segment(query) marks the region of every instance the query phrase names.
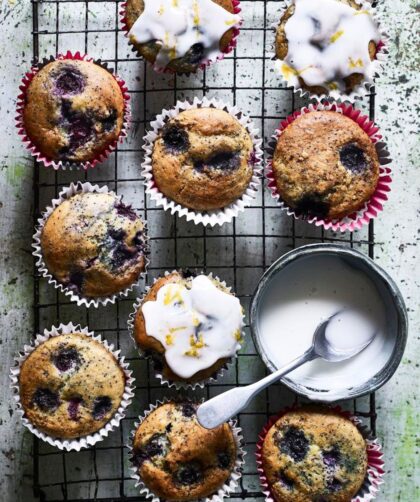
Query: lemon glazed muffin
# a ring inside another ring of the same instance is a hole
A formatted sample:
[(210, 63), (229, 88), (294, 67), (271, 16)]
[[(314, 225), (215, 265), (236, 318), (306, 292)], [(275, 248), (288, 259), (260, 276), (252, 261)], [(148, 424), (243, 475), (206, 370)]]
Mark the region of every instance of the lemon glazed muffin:
[(84, 162), (95, 160), (101, 154), (106, 152), (109, 146), (117, 140), (123, 128), (124, 112), (124, 96), (118, 83), (112, 74), (99, 65), (89, 61), (66, 59), (52, 61), (37, 72), (26, 90), (23, 112), (23, 122), (26, 133), (36, 147), (47, 159), (55, 161)]
[(145, 224), (130, 206), (125, 205), (114, 193), (79, 192), (64, 200), (52, 210), (41, 229), (40, 240), (41, 255), (48, 271), (60, 285), (79, 296), (91, 299), (109, 297), (127, 289), (139, 279), (141, 273), (145, 271), (147, 261), (146, 256), (148, 251)]
[(161, 71), (166, 69), (179, 73), (185, 73), (196, 72), (199, 67), (209, 61), (215, 60), (220, 54), (229, 50), (236, 34), (235, 29), (240, 23), (240, 17), (235, 14), (235, 1), (228, 0), (128, 0), (125, 12), (125, 21), (129, 39), (140, 55), (153, 64), (156, 70)]
[(183, 272), (174, 272), (157, 280), (144, 297), (135, 315), (133, 335), (138, 346), (146, 355), (150, 355), (155, 362), (155, 370), (162, 373), (163, 378), (171, 382), (198, 382), (214, 376), (240, 348), (243, 311), (239, 301), (226, 286), (211, 276), (199, 275), (195, 277)]
[(320, 95), (336, 90), (348, 95), (364, 82), (373, 80), (376, 66), (371, 62), (375, 60), (380, 40), (380, 32), (370, 13), (354, 0), (294, 0), (284, 13), (276, 32), (275, 49), (278, 60), (277, 66), (285, 79), (291, 85), (304, 88), (314, 94)]
[(274, 152), (272, 164), (273, 173), (278, 193), (285, 203), (294, 210), (297, 215), (321, 218), (338, 219), (348, 216), (362, 208), (374, 193), (379, 179), (380, 165), (376, 149), (366, 132), (354, 121), (338, 112), (330, 111), (314, 111), (301, 115), (282, 131)]
[(139, 476), (147, 488), (156, 496), (164, 500), (187, 501), (211, 497), (227, 482), (234, 468), (237, 455), (237, 447), (232, 429), (227, 423), (211, 430), (201, 427), (196, 418), (196, 405), (189, 403), (175, 403), (171, 402), (159, 406), (144, 419), (135, 432), (133, 441), (132, 460)]
[(43, 432), (56, 438), (73, 439), (92, 434), (104, 427), (116, 413), (121, 403), (124, 392), (126, 380), (124, 372), (115, 357), (103, 344), (89, 336), (77, 332), (51, 337), (35, 348), (22, 364), (19, 377), (19, 392), (24, 415), (32, 425)]
[(234, 117), (224, 110), (209, 107), (185, 110), (166, 122), (154, 143), (152, 155), (152, 169), (153, 179), (158, 188), (165, 196), (186, 207), (198, 211), (207, 211), (221, 209), (236, 201), (245, 193), (252, 178), (254, 146), (250, 135), (244, 126)]
[(367, 450), (365, 441), (358, 429), (350, 420), (328, 409), (308, 407), (285, 413), (269, 430), (264, 440), (262, 451), (263, 470), (275, 500), (279, 502), (350, 502), (360, 489), (366, 476), (367, 466)]

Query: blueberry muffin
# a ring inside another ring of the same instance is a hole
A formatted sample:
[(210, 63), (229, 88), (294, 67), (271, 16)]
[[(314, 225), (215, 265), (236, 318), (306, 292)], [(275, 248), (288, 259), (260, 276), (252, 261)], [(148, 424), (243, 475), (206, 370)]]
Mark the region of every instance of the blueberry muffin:
[(124, 97), (119, 85), (111, 73), (93, 62), (67, 59), (54, 61), (41, 68), (30, 83), (26, 91), (23, 112), (23, 122), (26, 133), (38, 150), (49, 160), (57, 161), (82, 162), (93, 161), (118, 139), (123, 127), (124, 109)]
[(226, 423), (212, 430), (201, 427), (196, 418), (196, 405), (189, 403), (171, 403), (161, 405), (147, 416), (136, 430), (133, 442), (132, 461), (142, 481), (153, 494), (163, 500), (186, 501), (209, 497), (217, 492), (229, 478), (234, 467), (237, 454), (236, 442), (230, 426)]
[(212, 108), (198, 108), (184, 111), (166, 122), (154, 143), (152, 155), (152, 172), (154, 181), (161, 192), (168, 198), (192, 210), (203, 211), (222, 209), (239, 199), (247, 189), (253, 174), (252, 162), (254, 149), (250, 135), (237, 119), (224, 110)]
[(42, 258), (48, 270), (59, 283), (79, 296), (92, 299), (112, 296), (126, 289), (136, 282), (146, 266), (147, 242), (144, 222), (130, 207), (126, 205), (113, 193), (80, 192), (61, 202), (50, 214), (41, 230), (40, 243)]
[(216, 59), (220, 53), (228, 51), (235, 36), (235, 28), (240, 24), (240, 17), (234, 13), (235, 10), (233, 0), (161, 0), (157, 2), (153, 0), (128, 0), (125, 13), (125, 21), (129, 39), (139, 54), (154, 65), (156, 70), (169, 70), (179, 73), (187, 73), (196, 72), (203, 63)]
[(19, 379), (19, 394), (25, 417), (38, 429), (54, 438), (73, 439), (92, 434), (104, 427), (116, 413), (121, 403), (125, 387), (125, 375), (114, 356), (103, 344), (84, 334), (75, 332), (70, 334), (64, 334), (50, 338), (36, 347), (22, 364)]
[(283, 131), (278, 140), (273, 157), (272, 167), (278, 194), (286, 204), (294, 210), (297, 215), (331, 219), (340, 219), (361, 209), (374, 193), (379, 179), (380, 164), (376, 150), (368, 135), (351, 119), (339, 113), (331, 111), (314, 111), (300, 116)]
[(234, 357), (240, 346), (243, 310), (238, 299), (222, 284), (216, 279), (203, 275), (193, 276), (183, 272), (174, 272), (157, 280), (144, 297), (135, 315), (133, 333), (136, 343), (143, 352), (153, 358), (156, 370), (162, 374), (164, 379), (173, 382), (183, 382), (192, 383), (201, 381), (216, 375), (229, 359)]
[(314, 94), (320, 95), (337, 89), (345, 94), (349, 94), (363, 82), (372, 78), (375, 72), (372, 63), (375, 59), (380, 39), (380, 33), (371, 15), (363, 7), (353, 0), (300, 0), (291, 4), (283, 14), (276, 32), (275, 49), (278, 60), (278, 67), (284, 78), (292, 85), (303, 88)]
[(315, 408), (308, 407), (286, 413), (269, 430), (264, 440), (262, 451), (263, 470), (275, 500), (279, 502), (350, 502), (360, 489), (366, 476), (367, 466), (367, 454), (365, 441), (355, 425), (349, 420), (329, 409)]

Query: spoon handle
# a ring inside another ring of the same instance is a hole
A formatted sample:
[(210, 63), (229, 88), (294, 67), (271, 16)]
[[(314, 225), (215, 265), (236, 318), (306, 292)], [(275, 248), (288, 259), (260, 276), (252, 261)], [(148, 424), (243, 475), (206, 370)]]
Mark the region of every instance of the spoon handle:
[(262, 390), (286, 374), (307, 362), (317, 357), (312, 348), (302, 355), (281, 368), (275, 372), (256, 382), (247, 386), (239, 387), (234, 388), (215, 397), (205, 402), (198, 407), (197, 412), (197, 417), (200, 425), (208, 429), (214, 428), (225, 422), (238, 413), (247, 406), (251, 399)]

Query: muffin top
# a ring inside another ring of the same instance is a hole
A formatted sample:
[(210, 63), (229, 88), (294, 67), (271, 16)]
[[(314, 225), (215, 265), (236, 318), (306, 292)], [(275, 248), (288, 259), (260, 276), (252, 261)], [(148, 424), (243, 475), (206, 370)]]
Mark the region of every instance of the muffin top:
[(324, 94), (337, 89), (341, 92), (349, 94), (364, 81), (374, 78), (375, 69), (371, 62), (376, 58), (377, 45), (380, 40), (380, 33), (371, 15), (353, 0), (296, 0), (285, 11), (276, 32), (276, 53), (280, 72), (290, 85), (303, 87), (315, 94)]
[(129, 39), (144, 58), (154, 64), (155, 69), (159, 71), (167, 69), (181, 73), (195, 72), (204, 63), (210, 60), (215, 60), (220, 53), (226, 51), (234, 36), (234, 28), (240, 24), (240, 17), (234, 13), (234, 5), (232, 0), (160, 0), (128, 0), (126, 10), (126, 18)]
[(89, 336), (77, 332), (53, 337), (38, 345), (22, 364), (19, 379), (20, 397), (25, 416), (35, 427), (52, 436), (65, 439), (77, 438), (94, 433), (104, 427), (114, 415), (120, 406), (125, 387), (125, 376), (115, 357), (103, 344)]
[(138, 469), (138, 473), (145, 485), (156, 495), (162, 499), (181, 501), (195, 500), (210, 496), (219, 490), (229, 478), (235, 464), (237, 450), (233, 432), (227, 423), (211, 430), (201, 427), (196, 418), (196, 405), (189, 403), (175, 403), (171, 402), (160, 406), (149, 414), (139, 426), (134, 436), (133, 449), (133, 463)]
[(269, 430), (264, 440), (262, 452), (263, 469), (273, 495), (278, 502), (350, 502), (362, 486), (367, 470), (367, 454), (365, 441), (355, 425), (349, 420), (329, 409), (308, 408), (285, 413)]
[(48, 270), (58, 282), (78, 295), (89, 298), (106, 297), (117, 293), (127, 288), (137, 281), (141, 273), (145, 270), (147, 245), (144, 221), (128, 206), (123, 204), (120, 198), (112, 193), (88, 193), (78, 193), (65, 200), (56, 207), (46, 221), (42, 229), (40, 242), (42, 255)]
[(124, 112), (124, 98), (118, 83), (111, 73), (93, 62), (74, 60), (55, 60), (39, 70), (27, 88), (23, 113), (24, 124), (26, 132), (39, 151), (48, 158), (57, 161), (68, 161), (77, 162), (92, 161), (117, 139), (122, 129)]
[(222, 209), (238, 199), (244, 194), (252, 178), (253, 143), (249, 133), (237, 119), (224, 110), (212, 108), (199, 108), (184, 111), (166, 122), (154, 143), (152, 157), (153, 178), (159, 189), (165, 196), (188, 208), (199, 211)]
[(373, 195), (379, 179), (379, 162), (376, 150), (369, 137), (357, 123), (340, 113), (329, 111), (315, 111), (301, 115), (284, 130), (279, 137), (273, 158), (273, 172), (278, 192), (281, 197), (297, 214), (322, 218), (337, 219), (350, 215), (361, 208)]
[(240, 345), (243, 311), (239, 301), (228, 289), (217, 280), (204, 275), (193, 277), (174, 272), (164, 277), (158, 279), (148, 292), (136, 314), (134, 325), (134, 336), (138, 344), (146, 353), (150, 353), (154, 359), (161, 363), (163, 374), (170, 380), (199, 381), (214, 375), (239, 349)]

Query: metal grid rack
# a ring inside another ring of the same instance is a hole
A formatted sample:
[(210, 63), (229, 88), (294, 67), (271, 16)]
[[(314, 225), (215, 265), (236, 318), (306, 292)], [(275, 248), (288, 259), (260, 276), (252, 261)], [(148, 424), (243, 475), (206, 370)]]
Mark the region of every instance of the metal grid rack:
[[(148, 283), (166, 270), (183, 267), (215, 273), (233, 287), (247, 312), (251, 296), (262, 273), (274, 260), (292, 248), (311, 242), (334, 242), (357, 248), (374, 257), (374, 224), (352, 235), (328, 232), (300, 221), (295, 221), (279, 210), (267, 189), (261, 189), (257, 201), (232, 223), (216, 228), (204, 228), (174, 217), (153, 205), (145, 196), (140, 171), (142, 138), (150, 120), (163, 108), (172, 106), (177, 100), (206, 95), (237, 105), (258, 124), (266, 145), (281, 119), (305, 104), (290, 88), (282, 88), (274, 72), (270, 51), (273, 39), (272, 24), (278, 20), (283, 1), (241, 0), (244, 23), (235, 51), (203, 72), (187, 77), (158, 75), (133, 54), (121, 30), (118, 0), (33, 0), (33, 61), (68, 50), (80, 51), (107, 62), (128, 84), (131, 100), (133, 122), (127, 139), (105, 163), (88, 172), (78, 171), (56, 172), (34, 164), (34, 222), (63, 186), (80, 179), (108, 186), (120, 194), (148, 220), (151, 239), (151, 266), (149, 270)], [(121, 427), (88, 451), (63, 453), (36, 439), (34, 445), (34, 494), (42, 500), (142, 501), (130, 477), (126, 444), (135, 419), (149, 404), (174, 393), (154, 379), (148, 362), (139, 358), (127, 333), (127, 320), (137, 293), (109, 307), (94, 309), (78, 308), (38, 276), (35, 268), (35, 333), (63, 321), (87, 325), (120, 348), (131, 364), (137, 381), (136, 397)], [(239, 417), (245, 441), (246, 463), (239, 491), (232, 499), (260, 500), (263, 496), (260, 491), (254, 456), (258, 433), (270, 415), (298, 399), (292, 392), (277, 383), (256, 399)], [(200, 391), (188, 395), (209, 397), (234, 386), (247, 384), (264, 375), (266, 371), (255, 350), (247, 325), (247, 337), (239, 356), (222, 379)], [(344, 403), (343, 407), (357, 413), (375, 433), (375, 396)], [(365, 98), (365, 110), (374, 119), (374, 91)]]

